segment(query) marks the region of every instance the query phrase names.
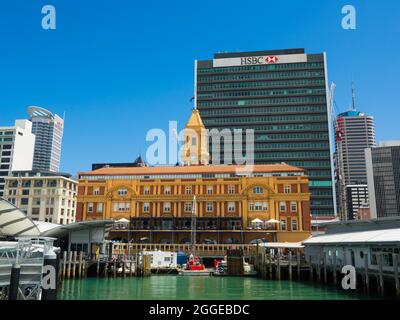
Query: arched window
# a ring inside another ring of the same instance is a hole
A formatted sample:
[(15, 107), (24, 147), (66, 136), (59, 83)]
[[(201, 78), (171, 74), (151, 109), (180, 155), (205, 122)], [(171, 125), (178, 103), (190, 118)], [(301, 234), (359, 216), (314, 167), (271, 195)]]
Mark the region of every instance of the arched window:
[(256, 194), (263, 194), (263, 188), (260, 186), (256, 186), (254, 187), (253, 188), (253, 193)]

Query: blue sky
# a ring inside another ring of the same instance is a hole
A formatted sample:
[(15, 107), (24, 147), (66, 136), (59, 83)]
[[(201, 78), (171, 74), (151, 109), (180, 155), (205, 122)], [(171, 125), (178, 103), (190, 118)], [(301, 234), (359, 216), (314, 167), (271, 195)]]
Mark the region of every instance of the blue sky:
[[(341, 1), (329, 0), (295, 1), (146, 1), (101, 0), (93, 1), (65, 0), (2, 0), (0, 18), (0, 125), (11, 125), (16, 118), (27, 118), (26, 108), (30, 105), (39, 105), (61, 115), (66, 112), (66, 121), (61, 170), (73, 173), (88, 170), (92, 162), (131, 161), (140, 153), (144, 154), (149, 143), (145, 141), (146, 132), (152, 128), (168, 129), (168, 120), (178, 120), (178, 127), (183, 127), (191, 112), (190, 99), (193, 95), (193, 59), (211, 59), (216, 51), (243, 51), (290, 48), (305, 48), (308, 53), (328, 52), (329, 80), (337, 83), (336, 102), (342, 112), (351, 104), (351, 80), (355, 81), (358, 109), (375, 116), (377, 140), (400, 140), (399, 117), (400, 26), (398, 20), (400, 13), (400, 2), (396, 0)], [(357, 30), (343, 30), (341, 26), (341, 8), (348, 3), (354, 5), (357, 11)], [(41, 29), (41, 8), (48, 3), (54, 5), (57, 11), (57, 30)]]

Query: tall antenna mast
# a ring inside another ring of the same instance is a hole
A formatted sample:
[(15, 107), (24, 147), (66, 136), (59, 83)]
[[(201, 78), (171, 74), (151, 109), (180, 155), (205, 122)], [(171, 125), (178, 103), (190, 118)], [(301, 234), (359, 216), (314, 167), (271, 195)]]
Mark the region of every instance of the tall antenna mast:
[(355, 99), (355, 93), (354, 82), (352, 82), (352, 105), (351, 110), (354, 111), (356, 110)]

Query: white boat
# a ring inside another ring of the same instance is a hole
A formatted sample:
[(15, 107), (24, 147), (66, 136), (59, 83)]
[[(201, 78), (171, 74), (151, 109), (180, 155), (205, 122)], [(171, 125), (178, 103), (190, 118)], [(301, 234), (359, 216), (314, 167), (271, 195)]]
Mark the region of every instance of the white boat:
[(184, 276), (212, 276), (214, 273), (214, 269), (211, 269), (207, 268), (203, 270), (190, 270), (180, 269), (179, 271), (179, 275)]

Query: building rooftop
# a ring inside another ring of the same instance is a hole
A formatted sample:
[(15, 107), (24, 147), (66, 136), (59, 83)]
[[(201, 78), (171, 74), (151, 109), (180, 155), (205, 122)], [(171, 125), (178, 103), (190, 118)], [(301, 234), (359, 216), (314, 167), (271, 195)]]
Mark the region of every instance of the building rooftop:
[(37, 170), (29, 170), (25, 171), (13, 171), (12, 173), (12, 177), (22, 177), (20, 178), (27, 177), (62, 177), (70, 179), (72, 175), (68, 173), (56, 172), (45, 171)]
[(255, 51), (241, 52), (225, 52), (215, 53), (214, 56), (215, 59), (222, 58), (230, 58), (235, 57), (252, 56), (273, 55), (278, 55), (297, 54), (301, 54), (305, 53), (305, 49), (303, 48), (298, 48), (294, 49), (290, 49), (270, 50)]
[[(249, 170), (245, 170), (246, 166), (240, 165), (196, 165), (192, 166), (165, 166), (143, 167), (107, 168), (103, 168), (88, 172), (82, 172), (78, 175), (81, 176), (122, 175), (151, 175), (174, 174), (214, 174), (218, 173), (237, 174), (243, 173), (244, 174), (249, 172)], [(259, 173), (295, 173), (299, 172), (303, 173), (305, 170), (301, 168), (292, 166), (283, 163), (281, 164), (268, 164), (254, 165), (250, 172)]]
[(303, 242), (303, 243), (307, 245), (318, 244), (367, 244), (375, 243), (377, 244), (400, 243), (400, 228), (394, 228), (390, 229), (385, 229), (364, 231), (341, 233), (329, 234), (321, 235), (314, 237)]
[(366, 115), (362, 112), (354, 110), (350, 110), (339, 114), (338, 117), (351, 117), (364, 116)]

